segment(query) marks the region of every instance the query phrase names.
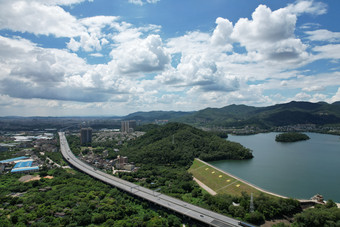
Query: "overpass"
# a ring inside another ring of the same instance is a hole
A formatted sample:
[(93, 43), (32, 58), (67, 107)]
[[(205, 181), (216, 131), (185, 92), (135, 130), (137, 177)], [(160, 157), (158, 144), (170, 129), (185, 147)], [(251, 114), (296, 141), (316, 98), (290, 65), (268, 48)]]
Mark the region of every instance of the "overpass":
[(89, 175), (95, 178), (120, 189), (124, 191), (134, 195), (158, 205), (166, 208), (210, 226), (223, 227), (232, 227), (239, 226), (239, 221), (231, 218), (211, 211), (185, 202), (155, 191), (145, 188), (103, 172), (83, 162), (77, 158), (75, 156), (71, 151), (65, 136), (65, 132), (59, 132), (60, 144), (61, 152), (64, 158), (71, 164), (76, 168)]

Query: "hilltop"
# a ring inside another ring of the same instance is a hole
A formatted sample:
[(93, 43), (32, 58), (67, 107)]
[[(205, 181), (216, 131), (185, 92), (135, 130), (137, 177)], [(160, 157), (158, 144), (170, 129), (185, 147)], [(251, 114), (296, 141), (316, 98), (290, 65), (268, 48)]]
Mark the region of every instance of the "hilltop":
[(151, 164), (149, 163), (162, 164), (169, 164), (185, 166), (190, 165), (196, 156), (205, 161), (228, 159), (248, 159), (253, 157), (250, 150), (237, 143), (231, 142), (221, 138), (211, 133), (206, 132), (185, 124), (177, 123), (169, 123), (166, 125), (152, 129), (142, 136), (131, 142), (126, 149), (130, 160), (138, 163)]

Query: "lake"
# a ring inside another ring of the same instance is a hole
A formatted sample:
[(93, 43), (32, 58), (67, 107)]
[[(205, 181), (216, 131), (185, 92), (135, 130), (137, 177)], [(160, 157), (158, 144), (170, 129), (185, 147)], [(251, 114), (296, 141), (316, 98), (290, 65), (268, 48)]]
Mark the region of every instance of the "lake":
[(229, 135), (228, 140), (237, 142), (253, 151), (254, 158), (250, 160), (229, 160), (208, 162), (217, 167), (262, 188), (275, 193), (289, 197), (304, 199), (308, 199), (318, 193), (324, 196), (324, 200), (331, 199), (336, 202), (340, 202), (340, 137), (338, 136), (314, 133), (306, 133), (310, 138), (310, 140), (291, 143), (280, 143), (275, 141), (275, 136), (279, 133), (265, 133), (261, 134), (242, 136)]

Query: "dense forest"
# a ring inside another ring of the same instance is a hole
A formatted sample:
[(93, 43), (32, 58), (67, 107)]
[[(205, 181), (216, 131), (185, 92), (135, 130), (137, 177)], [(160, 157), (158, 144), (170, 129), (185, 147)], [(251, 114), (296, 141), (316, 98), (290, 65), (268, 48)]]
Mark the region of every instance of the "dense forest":
[(177, 123), (168, 123), (167, 125), (149, 130), (146, 134), (134, 141), (131, 141), (122, 151), (123, 154), (128, 155), (130, 160), (136, 163), (146, 164), (169, 165), (190, 166), (195, 158), (199, 158), (206, 161), (229, 159), (249, 159), (253, 157), (252, 152), (238, 143), (227, 141), (212, 133), (206, 132), (185, 124)]
[(0, 226), (86, 226), (90, 225), (95, 226), (99, 225), (104, 226), (178, 226), (182, 223), (182, 219), (171, 213), (161, 209), (153, 209), (148, 203), (94, 179), (82, 173), (72, 170), (65, 170), (60, 168), (47, 171), (49, 176), (53, 176), (53, 179), (42, 179), (25, 183), (17, 181), (23, 175), (17, 174), (7, 174), (0, 177), (1, 181), (0, 188)]
[(275, 141), (280, 142), (294, 142), (306, 140), (309, 140), (310, 138), (309, 136), (303, 133), (293, 132), (286, 132), (288, 133), (282, 133), (277, 135), (276, 134)]

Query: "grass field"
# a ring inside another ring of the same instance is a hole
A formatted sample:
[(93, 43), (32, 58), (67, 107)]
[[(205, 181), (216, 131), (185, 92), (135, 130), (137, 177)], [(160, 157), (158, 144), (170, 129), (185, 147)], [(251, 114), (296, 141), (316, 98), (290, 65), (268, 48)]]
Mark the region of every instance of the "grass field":
[(218, 194), (223, 194), (221, 193), (229, 194), (237, 196), (241, 195), (242, 191), (249, 193), (247, 194), (253, 193), (255, 196), (261, 193), (261, 192), (253, 187), (238, 180), (212, 167), (207, 165), (199, 160), (195, 159), (192, 165), (188, 171), (193, 174), (194, 177), (216, 192)]

